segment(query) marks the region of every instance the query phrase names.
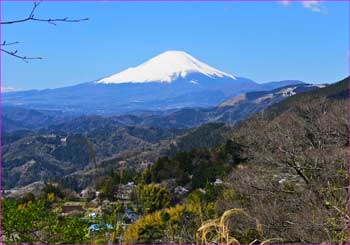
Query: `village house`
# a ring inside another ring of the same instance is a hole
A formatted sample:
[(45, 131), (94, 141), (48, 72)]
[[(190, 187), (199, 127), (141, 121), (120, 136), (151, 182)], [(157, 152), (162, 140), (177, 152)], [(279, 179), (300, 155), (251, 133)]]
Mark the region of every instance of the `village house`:
[(115, 196), (115, 197), (118, 201), (119, 202), (125, 205), (131, 202), (132, 194), (134, 190), (135, 190), (137, 186), (133, 183), (135, 182), (130, 182), (125, 185), (121, 184), (117, 186), (117, 190)]
[(124, 215), (125, 213), (126, 218), (126, 222), (127, 224), (131, 224), (135, 222), (139, 217), (140, 216), (131, 210), (130, 209), (126, 209)]
[(224, 182), (220, 179), (216, 179), (214, 183), (214, 185), (222, 185), (223, 183)]
[(177, 186), (174, 190), (175, 193), (180, 195), (184, 195), (184, 194), (188, 193), (189, 190), (184, 187), (180, 186)]

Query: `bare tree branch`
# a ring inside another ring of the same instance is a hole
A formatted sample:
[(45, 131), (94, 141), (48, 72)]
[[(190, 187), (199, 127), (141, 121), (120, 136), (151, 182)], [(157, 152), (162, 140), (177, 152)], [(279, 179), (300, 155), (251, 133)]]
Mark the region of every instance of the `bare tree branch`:
[(42, 59), (42, 57), (29, 57), (16, 54), (19, 52), (17, 50), (13, 51), (6, 50), (2, 48), (0, 48), (0, 51), (12, 56), (20, 59), (27, 63), (28, 63), (28, 60)]
[(89, 18), (77, 19), (69, 19), (68, 17), (62, 18), (56, 18), (52, 19), (52, 18), (47, 19), (37, 18), (35, 16), (35, 12), (36, 8), (40, 5), (41, 2), (34, 2), (33, 8), (32, 9), (28, 17), (21, 19), (17, 20), (0, 22), (0, 25), (10, 24), (14, 24), (24, 22), (31, 21), (46, 22), (53, 25), (58, 25), (54, 22), (78, 22), (85, 21), (89, 20)]
[(18, 54), (18, 50), (13, 50), (15, 51), (5, 49), (2, 47), (7, 46), (9, 46), (19, 44), (19, 42), (12, 42), (6, 43), (8, 42), (4, 41), (0, 44), (0, 51), (12, 56), (16, 58), (22, 59), (24, 62), (28, 63), (28, 60), (39, 59), (43, 59), (40, 57), (31, 57), (23, 56)]
[(2, 41), (4, 42), (0, 44), (0, 46), (7, 46), (19, 44), (20, 43), (16, 41), (16, 42), (7, 43), (6, 41)]
[[(41, 3), (42, 2), (34, 2), (30, 14), (26, 18), (10, 21), (8, 21), (0, 22), (0, 25), (4, 25), (20, 23), (30, 21), (45, 22), (52, 25), (57, 25), (56, 22), (78, 22), (85, 21), (89, 20), (89, 18), (77, 19), (69, 19), (68, 17), (62, 18), (48, 18), (50, 19), (36, 18), (35, 16), (35, 12), (37, 8)], [(16, 58), (18, 58), (27, 63), (28, 63), (29, 60), (33, 60), (42, 59), (42, 57), (29, 57), (21, 55), (18, 54), (18, 50), (13, 50), (15, 51), (5, 49), (2, 47), (7, 46), (19, 44), (19, 42), (12, 42), (8, 43), (4, 40), (0, 45), (0, 51), (5, 53)]]

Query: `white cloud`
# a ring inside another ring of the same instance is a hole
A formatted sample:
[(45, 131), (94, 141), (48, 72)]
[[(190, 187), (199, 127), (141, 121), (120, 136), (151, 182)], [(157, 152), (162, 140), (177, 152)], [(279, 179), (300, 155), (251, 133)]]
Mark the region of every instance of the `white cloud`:
[[(303, 0), (305, 1), (301, 1), (302, 6), (307, 9), (311, 10), (311, 11), (323, 14), (327, 14), (328, 12), (327, 8), (322, 5), (320, 0)], [(292, 4), (294, 2), (299, 2), (296, 0), (279, 0), (278, 3), (284, 6), (288, 6)]]
[(306, 1), (302, 1), (302, 3), (303, 7), (309, 9), (314, 12), (323, 13), (321, 14), (326, 14), (328, 13), (327, 9), (323, 6), (321, 5), (320, 1), (310, 0)]

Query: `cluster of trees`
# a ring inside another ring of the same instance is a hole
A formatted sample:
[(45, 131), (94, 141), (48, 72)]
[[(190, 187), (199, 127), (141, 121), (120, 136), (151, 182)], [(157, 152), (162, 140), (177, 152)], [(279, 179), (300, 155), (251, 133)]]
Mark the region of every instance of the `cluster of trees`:
[(177, 205), (173, 207), (163, 209), (143, 216), (127, 228), (124, 235), (125, 242), (128, 244), (137, 243), (193, 243), (196, 239), (196, 233), (198, 228), (206, 217), (205, 215), (210, 207), (204, 207), (195, 203), (185, 203), (187, 204)]
[(124, 236), (125, 242), (129, 244), (136, 243), (181, 243), (192, 242), (195, 238), (196, 228), (200, 223), (198, 211), (195, 207), (186, 205), (180, 205), (174, 207), (143, 216), (127, 229)]
[(141, 208), (143, 213), (151, 213), (157, 210), (159, 210), (168, 207), (170, 204), (171, 199), (169, 191), (164, 187), (157, 185), (151, 184), (149, 185), (139, 185), (136, 191), (136, 201)]
[(143, 173), (142, 178), (145, 183), (160, 183), (165, 180), (175, 179), (177, 184), (182, 186), (189, 185), (192, 189), (199, 188), (204, 188), (208, 183), (213, 182), (218, 178), (222, 178), (235, 166), (243, 162), (244, 160), (240, 155), (242, 146), (231, 140), (229, 140), (224, 144), (211, 150), (207, 148), (199, 148), (186, 152), (178, 152), (171, 158), (167, 157), (163, 157), (157, 160), (154, 165), (146, 169)]
[(190, 151), (194, 149), (203, 148), (212, 148), (224, 143), (227, 139), (226, 132), (230, 130), (230, 126), (223, 123), (209, 123), (200, 126), (196, 128), (177, 138), (176, 143), (170, 145), (168, 152), (169, 156), (174, 156), (176, 153), (186, 151), (186, 152)]
[[(20, 199), (2, 198), (2, 228), (3, 242), (10, 244), (28, 243), (55, 244), (86, 244), (90, 243), (95, 244), (105, 244), (109, 242), (120, 243), (120, 236), (123, 231), (123, 223), (125, 223), (126, 217), (124, 213), (125, 209), (120, 203), (108, 203), (108, 205), (99, 204), (99, 214), (93, 216), (87, 215), (96, 212), (95, 210), (87, 207), (85, 203), (80, 202), (80, 205), (84, 206), (87, 211), (66, 214), (62, 213), (62, 208), (70, 200), (64, 189), (56, 185), (48, 184), (42, 189), (43, 194), (37, 197), (30, 193)], [(93, 224), (100, 229), (98, 232), (89, 232), (89, 226)]]
[(3, 242), (12, 244), (23, 243), (41, 243), (45, 244), (62, 243), (89, 243), (88, 232), (88, 223), (79, 217), (75, 216), (59, 217), (53, 206), (55, 202), (56, 198), (54, 193), (48, 193), (36, 199), (32, 194), (20, 200), (2, 199), (2, 226)]
[(145, 210), (144, 215), (128, 227), (124, 234), (124, 240), (126, 244), (133, 243), (193, 243), (196, 241), (200, 242), (198, 235), (198, 229), (208, 220), (216, 218), (218, 214), (216, 204), (216, 200), (223, 190), (223, 186), (216, 186), (211, 184), (207, 184), (204, 190), (197, 189), (191, 192), (182, 202), (169, 207), (170, 196), (166, 188), (153, 184), (148, 185), (141, 185), (138, 190), (140, 192), (139, 196), (143, 201), (141, 206), (148, 207), (152, 207)]
[(96, 183), (96, 187), (100, 192), (100, 198), (103, 199), (107, 199), (111, 201), (115, 201), (116, 199), (117, 186), (121, 184), (127, 184), (128, 182), (132, 182), (136, 183), (138, 182), (140, 178), (140, 174), (133, 169), (129, 168), (121, 170), (115, 172), (112, 168), (108, 175), (98, 177)]

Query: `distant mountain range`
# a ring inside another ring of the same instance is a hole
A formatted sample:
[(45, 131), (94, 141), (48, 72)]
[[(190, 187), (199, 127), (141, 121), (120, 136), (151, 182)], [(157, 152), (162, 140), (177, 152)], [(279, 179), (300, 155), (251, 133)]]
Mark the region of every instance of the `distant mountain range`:
[[(143, 159), (155, 160), (160, 155), (202, 146), (212, 146), (223, 142), (225, 138), (222, 134), (226, 131), (223, 124), (208, 124), (206, 123), (222, 122), (235, 123), (247, 118), (256, 113), (293, 95), (316, 89), (319, 87), (306, 84), (299, 84), (276, 89), (269, 91), (245, 93), (230, 99), (215, 107), (205, 108), (188, 108), (176, 109), (160, 112), (145, 112), (134, 115), (107, 116), (89, 115), (78, 115), (70, 113), (57, 111), (28, 109), (8, 106), (3, 106), (3, 135), (2, 133), (4, 188), (10, 188), (30, 184), (36, 181), (43, 181), (69, 175), (75, 172), (91, 167), (94, 159), (100, 162), (110, 158), (115, 159), (121, 154), (123, 159), (132, 151), (144, 153)], [(207, 124), (197, 129), (188, 130), (203, 124)], [(139, 159), (136, 159), (132, 160), (137, 167)]]
[(202, 108), (198, 107), (189, 107), (160, 111), (146, 111), (130, 114), (112, 116), (84, 115), (52, 110), (38, 110), (9, 106), (3, 106), (3, 130), (8, 132), (19, 130), (34, 130), (46, 128), (50, 130), (57, 130), (82, 133), (89, 129), (94, 128), (103, 127), (106, 125), (111, 125), (123, 127), (128, 126), (137, 126), (163, 128), (190, 128), (199, 126), (206, 123), (215, 122), (223, 122), (233, 124), (242, 120), (258, 112), (263, 110), (269, 106), (279, 102), (288, 97), (296, 94), (309, 91), (325, 85), (302, 84), (291, 85), (267, 91), (261, 91), (245, 93), (233, 97), (213, 107)]
[(35, 129), (44, 128), (50, 125), (54, 124), (58, 124), (69, 120), (73, 118), (79, 116), (68, 112), (64, 112), (55, 110), (42, 110), (30, 109), (14, 106), (10, 106), (2, 105), (2, 130), (6, 132), (20, 130), (31, 130)]
[[(347, 79), (339, 83), (323, 88), (304, 84), (288, 86), (270, 91), (247, 93), (230, 99), (215, 107), (205, 109), (197, 108), (186, 108), (152, 114), (128, 115), (107, 117), (99, 116), (81, 116), (65, 120), (62, 114), (49, 114), (53, 117), (46, 116), (45, 111), (23, 110), (11, 116), (11, 108), (7, 108), (3, 116), (14, 121), (21, 119), (27, 119), (26, 126), (32, 126), (35, 122), (30, 122), (31, 114), (37, 115), (34, 121), (41, 122), (40, 117), (44, 118), (48, 124), (45, 128), (36, 128), (36, 130), (26, 130), (6, 131), (2, 133), (3, 173), (3, 185), (5, 189), (23, 186), (39, 181), (68, 179), (82, 188), (88, 184), (92, 177), (91, 170), (94, 159), (97, 159), (99, 171), (107, 171), (109, 164), (115, 165), (121, 160), (128, 162), (129, 166), (138, 167), (142, 161), (153, 161), (163, 155), (168, 155), (178, 151), (189, 150), (195, 147), (210, 147), (224, 142), (231, 130), (229, 125), (221, 124), (205, 124), (210, 122), (238, 122), (251, 116), (263, 110), (267, 118), (279, 115), (293, 107), (294, 103), (303, 103), (308, 104), (309, 98), (348, 98), (348, 88)], [(60, 120), (58, 124), (52, 123), (53, 118)], [(196, 126), (203, 124), (200, 128), (187, 129)], [(21, 125), (20, 120), (15, 125)]]
[(106, 115), (121, 114), (145, 110), (166, 110), (187, 107), (208, 107), (215, 106), (233, 96), (247, 92), (269, 90), (289, 85), (303, 83), (299, 81), (285, 81), (259, 84), (247, 78), (237, 77), (213, 68), (182, 51), (167, 51), (136, 67), (130, 68), (118, 73), (94, 82), (83, 83), (73, 86), (54, 89), (21, 91), (4, 93), (2, 99), (3, 105), (19, 106), (26, 108), (44, 110), (59, 110), (65, 112)]

